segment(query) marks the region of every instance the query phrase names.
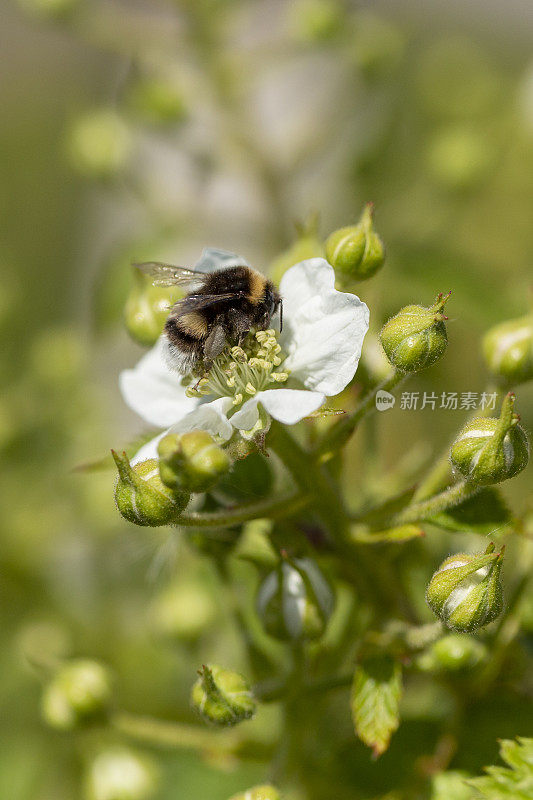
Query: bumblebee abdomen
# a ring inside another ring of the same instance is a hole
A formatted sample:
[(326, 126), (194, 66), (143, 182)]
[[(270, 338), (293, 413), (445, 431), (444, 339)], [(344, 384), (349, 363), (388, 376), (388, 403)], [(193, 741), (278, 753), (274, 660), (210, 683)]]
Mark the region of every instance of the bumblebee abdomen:
[(204, 313), (194, 311), (190, 311), (178, 316), (175, 320), (178, 330), (183, 333), (188, 334), (196, 338), (204, 338), (208, 336), (209, 330), (209, 324)]
[(180, 318), (173, 318), (171, 317), (167, 319), (164, 330), (170, 342), (175, 346), (186, 351), (191, 351), (201, 349), (203, 342), (208, 334), (204, 333), (199, 335), (191, 330), (187, 330), (180, 322)]

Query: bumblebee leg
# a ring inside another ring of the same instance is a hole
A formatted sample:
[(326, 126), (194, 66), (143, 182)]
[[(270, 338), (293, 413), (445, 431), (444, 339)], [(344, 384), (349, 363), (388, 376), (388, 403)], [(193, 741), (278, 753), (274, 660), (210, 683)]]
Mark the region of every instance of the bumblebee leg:
[(207, 338), (204, 345), (204, 360), (208, 363), (213, 362), (216, 357), (222, 352), (226, 344), (226, 339), (223, 327), (217, 324), (213, 329)]
[(249, 315), (245, 314), (240, 310), (236, 308), (232, 308), (227, 311), (226, 320), (232, 335), (237, 341), (238, 346), (242, 346), (243, 343), (250, 329), (250, 319)]

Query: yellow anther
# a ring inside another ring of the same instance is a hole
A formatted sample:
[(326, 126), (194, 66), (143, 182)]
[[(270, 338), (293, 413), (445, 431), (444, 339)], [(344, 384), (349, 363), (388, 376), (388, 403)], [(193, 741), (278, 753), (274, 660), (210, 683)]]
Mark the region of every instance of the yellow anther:
[(275, 366), (279, 366), (281, 363), (282, 359), (278, 356), (273, 356), (272, 359), (272, 364)]
[(234, 405), (238, 405), (242, 402), (243, 398), (243, 397), (242, 393), (237, 393), (234, 397), (232, 401), (233, 406)]
[(249, 394), (253, 396), (257, 393), (257, 389), (249, 382), (248, 382), (245, 387), (245, 391)]
[(242, 348), (238, 346), (233, 346), (230, 351), (233, 358), (237, 361), (243, 363), (247, 361), (247, 356), (245, 352)]
[(282, 372), (276, 373), (278, 372), (272, 372), (270, 376), (271, 380), (275, 382), (280, 382), (278, 383), (284, 382), (288, 379), (289, 375), (289, 373)]

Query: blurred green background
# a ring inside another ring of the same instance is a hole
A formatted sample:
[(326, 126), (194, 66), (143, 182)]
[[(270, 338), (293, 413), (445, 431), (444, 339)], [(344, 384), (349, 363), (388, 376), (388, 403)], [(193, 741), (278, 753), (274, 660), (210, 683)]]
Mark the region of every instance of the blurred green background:
[[(149, 257), (190, 265), (208, 244), (240, 253), (263, 270), (295, 240), (294, 223), (319, 213), (322, 236), (356, 220), (365, 202), (375, 202), (375, 224), (387, 247), (387, 266), (359, 292), (370, 307), (374, 334), (394, 311), (409, 302), (430, 303), (438, 292), (452, 289), (447, 356), (407, 387), (412, 391), (481, 392), (488, 381), (478, 345), (481, 334), (495, 323), (525, 314), (531, 301), (533, 238), (533, 111), (532, 10), (525, 4), (469, 4), (470, 12), (451, 4), (368, 3), (177, 0), (20, 0), (1, 7), (3, 79), (0, 85), (1, 243), (0, 324), (2, 328), (0, 434), (3, 468), (0, 477), (0, 720), (0, 795), (11, 800), (73, 800), (80, 797), (86, 760), (100, 743), (96, 731), (79, 736), (50, 732), (39, 716), (40, 678), (57, 659), (69, 655), (101, 658), (115, 670), (120, 707), (170, 719), (193, 720), (187, 699), (197, 666), (207, 659), (243, 666), (239, 642), (209, 563), (166, 531), (136, 529), (119, 518), (112, 499), (113, 472), (74, 470), (143, 432), (136, 417), (122, 404), (117, 387), (118, 370), (135, 363), (143, 349), (129, 341), (121, 320), (131, 281), (129, 261)], [(407, 698), (402, 729), (378, 767), (355, 739), (340, 703), (327, 724), (346, 729), (338, 797), (376, 797), (404, 781), (407, 763), (422, 758), (448, 708), (448, 696), (425, 696), (415, 689)], [(162, 769), (158, 800), (221, 799), (266, 777), (261, 761), (237, 762), (164, 749), (156, 758)], [(463, 422), (465, 411), (396, 409), (379, 417), (378, 443), (382, 445), (375, 473), (393, 466), (419, 440), (413, 459), (422, 465), (441, 449)], [(531, 734), (531, 689), (528, 697), (503, 693), (473, 712), (455, 766), (476, 772), (497, 756), (497, 737)], [(162, 622), (161, 593), (185, 573), (207, 607), (205, 625), (193, 632)], [(410, 548), (406, 557), (421, 592), (435, 562), (462, 538), (443, 538)], [(531, 466), (503, 490), (519, 514), (531, 500)], [(275, 707), (263, 710), (253, 724), (267, 745), (278, 734), (279, 716)], [(533, 428), (533, 385), (520, 386), (517, 403), (526, 430)], [(351, 444), (346, 486), (354, 491), (363, 464), (360, 439)]]

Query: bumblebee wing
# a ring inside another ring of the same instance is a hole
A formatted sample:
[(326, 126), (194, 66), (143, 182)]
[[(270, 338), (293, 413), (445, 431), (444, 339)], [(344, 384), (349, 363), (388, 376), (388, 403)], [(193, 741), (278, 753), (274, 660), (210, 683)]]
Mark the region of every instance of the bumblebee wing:
[(197, 271), (182, 267), (159, 262), (145, 262), (143, 263), (134, 263), (133, 266), (151, 277), (154, 285), (170, 286), (173, 285), (183, 285), (204, 279), (206, 274)]
[(175, 317), (192, 312), (199, 312), (206, 308), (211, 307), (221, 302), (230, 300), (240, 296), (239, 293), (231, 293), (207, 294), (191, 294), (183, 299), (176, 302), (170, 311), (170, 315)]

